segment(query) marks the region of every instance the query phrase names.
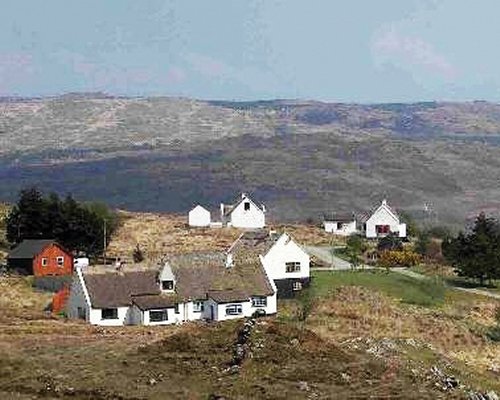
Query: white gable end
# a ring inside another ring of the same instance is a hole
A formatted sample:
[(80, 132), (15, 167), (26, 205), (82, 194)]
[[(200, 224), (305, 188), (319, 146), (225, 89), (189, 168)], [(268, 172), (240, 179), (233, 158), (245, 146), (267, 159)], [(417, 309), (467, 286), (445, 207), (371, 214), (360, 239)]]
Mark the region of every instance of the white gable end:
[(238, 205), (231, 211), (230, 218), (230, 223), (233, 227), (242, 228), (247, 228), (254, 229), (263, 228), (265, 225), (265, 214), (263, 210), (256, 206), (254, 202), (245, 195)]
[[(310, 256), (296, 243), (284, 232), (268, 252), (261, 258), (263, 266), (269, 278), (273, 280), (286, 279), (309, 278), (310, 274)], [(292, 269), (292, 263), (294, 264)]]
[(198, 205), (189, 212), (188, 217), (188, 222), (189, 226), (200, 227), (206, 227), (210, 226), (211, 219), (210, 212), (206, 209), (200, 205)]

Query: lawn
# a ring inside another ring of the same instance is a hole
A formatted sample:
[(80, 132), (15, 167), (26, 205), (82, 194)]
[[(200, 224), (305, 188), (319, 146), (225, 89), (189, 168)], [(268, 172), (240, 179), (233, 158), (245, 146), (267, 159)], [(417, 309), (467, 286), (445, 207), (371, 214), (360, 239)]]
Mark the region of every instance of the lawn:
[(446, 289), (441, 281), (435, 280), (418, 281), (413, 278), (392, 272), (368, 270), (369, 271), (316, 271), (312, 273), (313, 282), (311, 288), (317, 296), (327, 295), (341, 286), (359, 286), (379, 291), (391, 297), (399, 299), (404, 303), (415, 304), (425, 306), (434, 306), (442, 304), (445, 297)]

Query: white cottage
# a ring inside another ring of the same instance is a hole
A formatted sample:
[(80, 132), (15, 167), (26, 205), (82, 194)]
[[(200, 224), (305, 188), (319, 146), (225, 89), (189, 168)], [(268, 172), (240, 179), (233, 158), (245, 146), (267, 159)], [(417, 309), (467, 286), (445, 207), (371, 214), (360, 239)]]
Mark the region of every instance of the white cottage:
[(348, 236), (357, 232), (356, 219), (354, 214), (329, 214), (324, 216), (323, 224), (325, 231), (341, 236)]
[(264, 269), (269, 277), (274, 283), (278, 291), (278, 297), (283, 298), (292, 297), (303, 288), (308, 286), (310, 282), (310, 255), (286, 233), (279, 236), (272, 232), (260, 231), (255, 232), (247, 232), (241, 235), (232, 245), (228, 250), (234, 260), (243, 260), (258, 257)]
[(266, 210), (264, 205), (257, 205), (249, 196), (242, 192), (240, 199), (234, 205), (226, 205), (222, 203), (220, 204), (222, 222), (227, 224), (228, 226), (232, 226), (238, 228), (257, 229), (265, 227), (265, 216)]
[(211, 216), (210, 211), (206, 209), (200, 205), (196, 205), (193, 209), (189, 211), (188, 216), (188, 225), (194, 227), (209, 227), (211, 223)]
[(81, 318), (94, 325), (118, 326), (123, 325), (163, 325), (203, 319), (219, 321), (250, 316), (254, 314), (273, 314), (277, 313), (276, 287), (259, 262), (227, 263), (225, 254), (205, 253), (172, 256), (161, 268), (115, 272), (92, 271), (92, 266), (85, 270), (77, 269), (73, 281), (67, 307), (68, 315), (73, 318)]
[(371, 215), (366, 221), (365, 226), (366, 226), (365, 231), (367, 238), (375, 238), (387, 236), (390, 233), (395, 234), (399, 237), (402, 238), (406, 237), (406, 224), (400, 222), (399, 215), (388, 205), (386, 200), (384, 199), (381, 204)]

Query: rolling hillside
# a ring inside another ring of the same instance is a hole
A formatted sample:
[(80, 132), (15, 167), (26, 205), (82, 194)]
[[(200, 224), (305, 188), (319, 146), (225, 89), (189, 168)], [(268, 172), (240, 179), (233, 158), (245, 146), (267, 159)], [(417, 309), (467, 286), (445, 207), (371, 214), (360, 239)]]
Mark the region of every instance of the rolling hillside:
[[(20, 188), (32, 185), (62, 193), (70, 192), (80, 199), (101, 199), (115, 206), (132, 210), (186, 212), (197, 200), (215, 208), (218, 202), (231, 200), (237, 191), (246, 190), (267, 204), (272, 219), (289, 221), (316, 218), (325, 210), (360, 211), (368, 209), (385, 197), (396, 207), (427, 223), (443, 223), (459, 226), (482, 210), (495, 214), (500, 213), (500, 105), (485, 102), (360, 105), (354, 104), (329, 104), (311, 101), (209, 102), (176, 98), (119, 98), (97, 94), (73, 94), (54, 98), (34, 99), (0, 99), (0, 201), (14, 201)], [(430, 212), (424, 213), (424, 203), (430, 204)]]

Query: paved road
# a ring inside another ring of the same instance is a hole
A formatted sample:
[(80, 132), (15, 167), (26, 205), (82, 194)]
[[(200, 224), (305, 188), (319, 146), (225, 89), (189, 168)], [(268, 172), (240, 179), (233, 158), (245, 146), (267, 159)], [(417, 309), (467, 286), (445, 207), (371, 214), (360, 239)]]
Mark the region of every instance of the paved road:
[[(331, 254), (331, 247), (307, 246), (305, 248), (311, 256), (315, 256), (331, 267), (317, 267), (312, 269), (316, 271), (327, 270), (335, 271), (333, 270), (350, 270), (351, 266), (350, 263), (336, 256)], [(481, 295), (500, 300), (500, 293), (495, 293), (485, 290), (470, 288), (466, 288), (454, 286), (449, 286), (451, 289)], [(424, 280), (429, 279), (429, 277), (407, 269), (405, 268), (393, 268), (392, 271), (411, 277), (417, 280)], [(359, 267), (366, 269), (372, 269), (372, 266), (365, 265)]]
[(330, 265), (330, 267), (322, 267), (314, 268), (314, 270), (347, 270), (351, 269), (350, 263), (336, 256), (331, 253), (332, 247), (306, 246), (305, 248), (308, 253), (312, 256), (316, 257), (322, 261), (327, 265)]

